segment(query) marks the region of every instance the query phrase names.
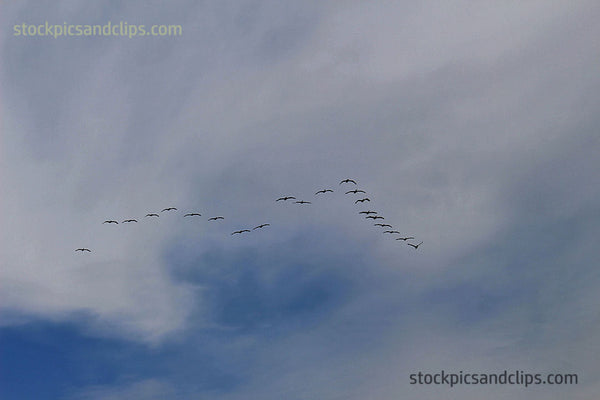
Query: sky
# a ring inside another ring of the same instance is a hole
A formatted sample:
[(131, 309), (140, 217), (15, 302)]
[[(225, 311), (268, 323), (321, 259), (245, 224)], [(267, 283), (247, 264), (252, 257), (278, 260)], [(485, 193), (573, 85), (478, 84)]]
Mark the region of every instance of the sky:
[[(0, 226), (0, 398), (87, 400), (157, 399), (499, 399), (590, 399), (600, 391), (600, 280), (597, 239), (600, 234), (600, 113), (600, 7), (597, 2), (352, 1), (182, 1), (4, 2), (0, 7)], [(443, 372), (578, 374), (577, 385), (412, 385), (410, 374)], [(181, 25), (179, 36), (17, 36), (15, 26), (49, 24), (96, 25)], [(373, 223), (383, 221), (411, 239), (404, 242)], [(359, 211), (374, 210), (386, 220), (368, 220)], [(288, 194), (311, 204), (275, 200)], [(357, 187), (367, 193), (344, 193)]]

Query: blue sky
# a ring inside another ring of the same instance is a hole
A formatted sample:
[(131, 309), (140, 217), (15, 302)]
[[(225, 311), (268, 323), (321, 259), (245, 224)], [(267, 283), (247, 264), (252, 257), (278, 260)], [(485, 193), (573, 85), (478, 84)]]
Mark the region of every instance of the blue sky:
[[(124, 399), (481, 399), (590, 399), (600, 386), (597, 244), (600, 227), (599, 141), (600, 77), (599, 7), (594, 1), (475, 4), (463, 0), (396, 3), (247, 1), (223, 2), (14, 2), (0, 6), (1, 205), (0, 280), (0, 398), (9, 399), (119, 400)], [(409, 374), (438, 371), (491, 373), (517, 369), (532, 373), (579, 373), (578, 386), (411, 386)], [(62, 24), (180, 24), (183, 35), (175, 37), (15, 37), (13, 26), (46, 22)], [(357, 213), (375, 209), (392, 227), (424, 244), (415, 251)], [(338, 184), (344, 178), (354, 178), (372, 201), (354, 205), (359, 195), (345, 194), (352, 184)], [(313, 202), (308, 206), (274, 201), (284, 194)], [(102, 225), (103, 220), (137, 218), (138, 224)], [(271, 225), (239, 236), (230, 233), (264, 223)], [(186, 212), (201, 212), (202, 218), (182, 217)], [(326, 187), (335, 192), (314, 195)], [(178, 211), (159, 212), (170, 205)], [(160, 218), (143, 217), (157, 211)], [(225, 220), (207, 221), (220, 214)]]

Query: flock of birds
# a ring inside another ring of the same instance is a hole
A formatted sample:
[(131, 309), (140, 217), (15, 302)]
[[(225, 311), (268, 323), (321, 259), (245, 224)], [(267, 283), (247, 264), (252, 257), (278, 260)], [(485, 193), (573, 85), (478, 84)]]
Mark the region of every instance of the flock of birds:
[[(287, 202), (291, 200), (296, 204), (303, 205), (308, 205), (312, 204), (310, 201), (300, 200), (293, 196), (286, 195), (276, 199), (275, 202)], [(378, 215), (377, 211), (367, 210), (365, 211), (359, 211), (358, 214), (365, 216), (365, 219), (370, 219), (374, 221), (385, 220), (383, 216)], [(387, 228), (382, 233), (393, 235), (401, 235), (401, 231), (394, 230), (392, 225), (381, 222), (377, 222), (373, 225), (383, 228)], [(232, 232), (231, 235), (238, 235), (251, 232), (258, 229), (262, 229), (271, 225), (268, 223), (262, 223), (250, 229), (240, 229)], [(394, 240), (404, 241), (407, 245), (417, 249), (424, 242), (414, 243), (407, 242), (409, 240), (415, 240), (414, 236), (397, 236)], [(345, 191), (345, 195), (354, 194), (366, 194), (365, 190), (357, 189)], [(347, 178), (339, 182), (339, 184), (350, 184), (357, 185), (355, 180)], [(363, 203), (372, 201), (367, 197), (355, 199), (354, 204)], [(333, 193), (333, 189), (323, 189), (316, 192), (315, 196), (322, 194)], [(202, 215), (198, 212), (185, 213), (184, 217), (201, 217)], [(161, 210), (161, 213), (168, 212), (177, 211), (177, 207), (168, 207)], [(157, 213), (147, 213), (144, 218), (157, 218), (161, 216)], [(137, 223), (137, 219), (124, 219), (120, 224)], [(210, 221), (224, 220), (224, 216), (214, 216), (207, 219)], [(119, 221), (111, 219), (103, 221), (103, 224), (119, 224)], [(75, 252), (91, 252), (90, 248), (76, 248)]]

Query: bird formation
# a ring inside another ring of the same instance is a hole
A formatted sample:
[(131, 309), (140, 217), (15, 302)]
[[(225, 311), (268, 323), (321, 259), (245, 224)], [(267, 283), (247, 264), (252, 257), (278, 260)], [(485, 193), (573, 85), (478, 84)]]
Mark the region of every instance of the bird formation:
[[(240, 235), (263, 229), (270, 226), (270, 223), (262, 223), (252, 228), (244, 228), (233, 231), (229, 236)], [(285, 195), (275, 199), (275, 202), (282, 202), (286, 203), (290, 200), (296, 200), (292, 203), (302, 205), (311, 205), (313, 202), (301, 199), (299, 201), (295, 196)], [(376, 221), (385, 219), (383, 216), (379, 215), (377, 211), (369, 210), (358, 211), (358, 215), (364, 215), (365, 219)], [(375, 223), (372, 225), (383, 228), (388, 228), (381, 233), (391, 235), (401, 235), (400, 231), (393, 228), (392, 224), (384, 223)], [(416, 244), (406, 241), (416, 239), (412, 236), (399, 236), (394, 240), (401, 240), (416, 250), (422, 245), (423, 241)], [(364, 190), (355, 188), (344, 193), (346, 195), (367, 194)], [(316, 191), (314, 196), (324, 195), (328, 193), (334, 193), (333, 189), (326, 188)], [(352, 184), (356, 186), (358, 185), (355, 180), (349, 178), (339, 181), (339, 185)], [(184, 214), (183, 217), (202, 217), (202, 213), (194, 211)], [(371, 202), (369, 196), (354, 200), (355, 205), (360, 203)], [(161, 213), (168, 212), (173, 212), (179, 210), (175, 207), (167, 207), (161, 210)], [(133, 223), (137, 223), (138, 219), (130, 218), (122, 221), (121, 224)], [(226, 219), (222, 216), (214, 216), (207, 219), (210, 221), (216, 221)], [(118, 220), (108, 219), (101, 224), (119, 224)], [(160, 214), (151, 212), (146, 214), (145, 217), (159, 218)], [(74, 250), (80, 252), (92, 252), (89, 248), (82, 247)]]

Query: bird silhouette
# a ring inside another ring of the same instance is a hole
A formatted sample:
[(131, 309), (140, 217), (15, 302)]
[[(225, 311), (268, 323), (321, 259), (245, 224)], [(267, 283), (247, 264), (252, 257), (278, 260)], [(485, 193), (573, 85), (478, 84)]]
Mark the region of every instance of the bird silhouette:
[(373, 225), (376, 226), (385, 227), (392, 228), (392, 225), (388, 224), (377, 223)]
[(127, 223), (136, 222), (136, 223), (139, 222), (135, 219), (128, 219), (121, 222), (123, 223)]
[(362, 211), (358, 213), (361, 214), (367, 214), (365, 215), (373, 214), (377, 214), (377, 212), (369, 210), (370, 211)]
[(340, 184), (345, 183), (352, 183), (356, 185), (357, 184), (356, 181), (355, 181), (351, 179), (344, 179), (346, 180), (342, 180), (340, 183)]
[(191, 216), (201, 216), (201, 214), (199, 213), (188, 213), (184, 215), (184, 217)]
[(106, 223), (113, 224), (118, 224), (118, 221), (114, 220), (106, 220), (102, 223), (104, 224)]
[(353, 193), (351, 194), (362, 193), (367, 193), (363, 190), (362, 190), (357, 189), (353, 190), (345, 192), (345, 194), (349, 194)]
[(270, 224), (266, 223), (264, 224), (262, 224), (257, 226), (252, 229), (253, 230), (254, 230), (266, 227), (266, 226), (270, 226)]
[(144, 217), (159, 217), (159, 214), (153, 213), (149, 213)]
[(160, 212), (175, 210), (177, 210), (177, 208), (173, 207), (169, 207), (164, 209)]
[(423, 243), (421, 240), (421, 242), (415, 245), (415, 244), (408, 243), (406, 244), (416, 249), (418, 249), (418, 247)]
[(79, 248), (74, 251), (82, 251), (82, 252), (84, 251), (91, 252), (91, 250), (87, 248)]
[(292, 199), (296, 199), (295, 197), (291, 196), (283, 196), (285, 197), (281, 197), (276, 200), (277, 201), (286, 201)]
[(244, 233), (245, 232), (251, 232), (251, 231), (247, 229), (242, 229), (244, 230), (233, 231), (235, 232), (231, 233), (231, 235)]
[(410, 239), (414, 239), (414, 237), (398, 237), (400, 238), (396, 238), (396, 240), (401, 240), (405, 241)]
[(372, 219), (374, 220), (381, 219), (385, 219), (385, 218), (381, 216), (377, 216), (369, 215), (364, 218), (368, 219)]
[(369, 202), (370, 202), (370, 199), (368, 198), (362, 198), (364, 199), (359, 199), (355, 201), (355, 204), (359, 203), (360, 201), (361, 203), (366, 201)]
[(312, 204), (312, 203), (308, 201), (300, 200), (301, 201), (297, 201), (294, 203), (301, 204)]
[(396, 230), (387, 230), (382, 233), (399, 234), (400, 234), (400, 232)]
[(333, 193), (333, 190), (329, 189), (322, 189), (324, 190), (320, 190), (315, 193), (315, 195), (322, 193), (326, 193), (329, 192)]
[(224, 217), (220, 216), (215, 216), (217, 217), (212, 217), (208, 219), (208, 221), (212, 221), (222, 219), (224, 219)]

